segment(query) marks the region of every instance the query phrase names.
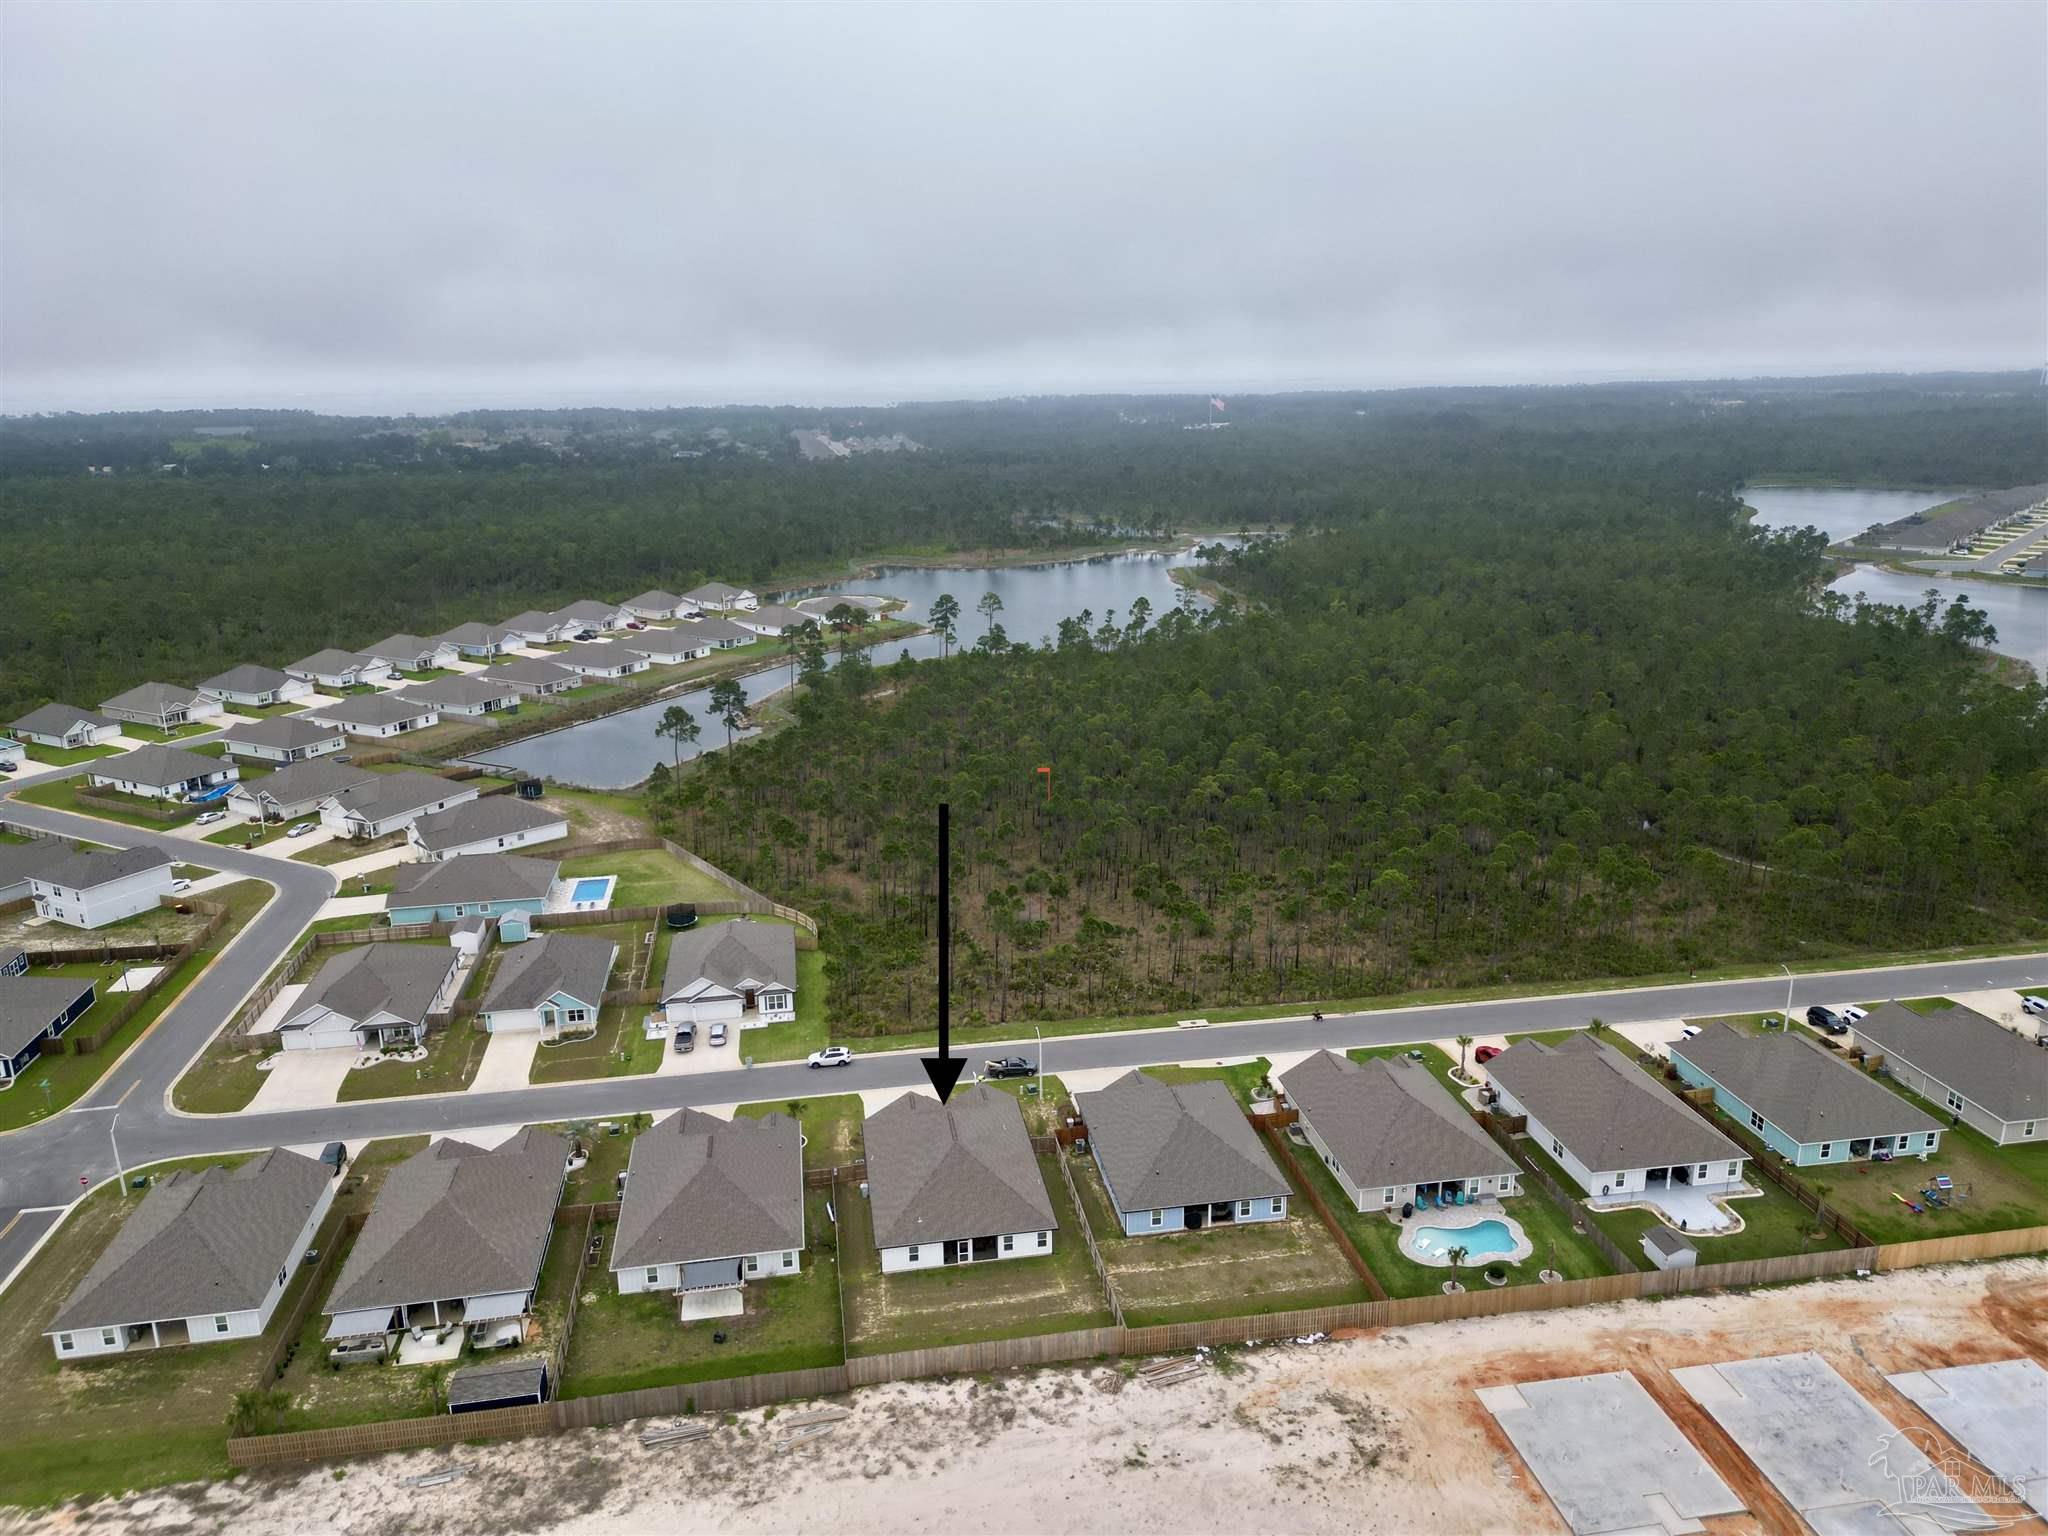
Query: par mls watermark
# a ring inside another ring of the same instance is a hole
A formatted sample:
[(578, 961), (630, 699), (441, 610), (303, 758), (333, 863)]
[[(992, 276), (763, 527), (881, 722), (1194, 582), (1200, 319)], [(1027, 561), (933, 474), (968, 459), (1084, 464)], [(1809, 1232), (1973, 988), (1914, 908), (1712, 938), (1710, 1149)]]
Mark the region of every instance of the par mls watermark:
[(1907, 1530), (1993, 1531), (2037, 1518), (2026, 1500), (2026, 1487), (2021, 1480), (1978, 1469), (1924, 1432), (1910, 1427), (1883, 1435), (1868, 1462), (1894, 1489), (1883, 1501), (1885, 1507)]

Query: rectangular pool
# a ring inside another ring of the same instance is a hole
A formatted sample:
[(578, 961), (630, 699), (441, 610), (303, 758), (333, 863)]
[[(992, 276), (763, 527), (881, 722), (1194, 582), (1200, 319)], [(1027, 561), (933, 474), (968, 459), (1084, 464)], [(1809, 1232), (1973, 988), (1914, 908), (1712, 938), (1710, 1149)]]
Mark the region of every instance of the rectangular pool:
[(572, 889), (570, 898), (573, 902), (582, 903), (598, 901), (606, 897), (612, 884), (609, 877), (578, 878)]

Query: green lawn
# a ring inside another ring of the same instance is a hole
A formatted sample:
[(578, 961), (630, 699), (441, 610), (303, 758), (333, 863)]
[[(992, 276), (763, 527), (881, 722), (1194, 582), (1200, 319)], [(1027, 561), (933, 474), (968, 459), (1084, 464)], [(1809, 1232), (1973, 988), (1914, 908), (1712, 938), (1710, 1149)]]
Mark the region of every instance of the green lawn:
[(24, 743), (28, 751), (33, 754), (36, 766), (55, 767), (73, 766), (105, 757), (117, 755), (128, 749), (110, 745), (91, 745), (78, 748), (54, 748), (32, 743)]
[[(166, 819), (142, 814), (143, 810), (160, 803), (105, 788), (93, 789), (81, 778), (49, 782), (16, 792), (16, 797), (26, 802), (85, 816), (108, 820), (159, 832), (184, 824), (199, 813), (196, 807), (182, 807)], [(106, 804), (80, 802), (80, 793), (88, 794)], [(130, 805), (136, 807), (133, 812), (124, 808)]]
[(745, 1285), (745, 1316), (682, 1324), (677, 1320), (677, 1299), (667, 1292), (621, 1295), (609, 1270), (614, 1230), (609, 1222), (600, 1225), (603, 1247), (594, 1268), (586, 1275), (561, 1396), (582, 1396), (766, 1372), (836, 1365), (844, 1358), (839, 1318), (838, 1253), (834, 1230), (825, 1212), (828, 1193), (812, 1190), (806, 1195), (806, 1249), (799, 1275), (756, 1280)]
[(1254, 1061), (1223, 1066), (1196, 1067), (1180, 1066), (1154, 1066), (1143, 1069), (1146, 1074), (1166, 1083), (1175, 1084), (1203, 1081), (1220, 1081), (1229, 1087), (1241, 1106), (1247, 1108), (1260, 1094), (1261, 1087), (1267, 1085), (1272, 1063), (1261, 1056)]
[(667, 1043), (666, 1036), (647, 1038), (643, 1024), (647, 1009), (644, 1005), (604, 1005), (594, 1035), (536, 1049), (529, 1073), (529, 1083), (540, 1084), (646, 1074), (657, 1070)]
[(1924, 1015), (1951, 1010), (1956, 1006), (1952, 1000), (1945, 997), (1923, 997), (1902, 1000), (1902, 1006)]
[[(863, 1118), (860, 1097), (856, 1094), (838, 1094), (794, 1101), (798, 1120), (805, 1138), (804, 1163), (807, 1168), (843, 1166), (862, 1156), (861, 1130)], [(740, 1105), (737, 1115), (758, 1118), (773, 1113), (791, 1114), (792, 1100)]]
[(292, 854), (292, 858), (297, 862), (326, 866), (348, 861), (363, 855), (397, 847), (407, 842), (406, 835), (401, 832), (362, 841), (337, 838), (315, 844)]
[(455, 1018), (444, 1028), (430, 1033), (426, 1041), (427, 1059), (419, 1063), (394, 1062), (350, 1070), (343, 1079), (336, 1101), (345, 1103), (387, 1098), (453, 1092), (469, 1087), (490, 1037), (473, 1018)]
[(426, 682), (460, 674), (453, 669), (436, 667), (418, 671), (405, 671), (400, 674), (407, 682), (414, 683)]
[(759, 1062), (798, 1060), (830, 1043), (826, 1013), (828, 987), (823, 950), (796, 950), (797, 983), (795, 1020), (743, 1031), (740, 1042), (743, 1052)]
[(226, 720), (192, 721), (168, 731), (152, 726), (122, 722), (122, 734), (136, 740), (151, 743), (170, 743), (192, 736), (206, 734), (227, 728), (233, 722)]
[(632, 1145), (642, 1131), (652, 1123), (650, 1115), (632, 1115), (606, 1120), (578, 1120), (553, 1123), (542, 1127), (579, 1140), (587, 1154), (586, 1164), (568, 1175), (561, 1201), (564, 1206), (607, 1202), (616, 1198), (617, 1176), (628, 1168)]
[[(249, 706), (237, 704), (230, 704), (223, 706), (227, 714), (248, 718), (261, 719), (302, 712), (307, 706), (308, 700), (301, 698), (266, 706)], [(232, 727), (232, 720), (226, 723)]]
[(229, 822), (204, 836), (204, 841), (218, 845), (232, 847), (258, 846), (283, 837), (290, 822), (251, 822), (231, 814)]
[(562, 862), (562, 877), (613, 875), (618, 879), (612, 897), (612, 906), (624, 908), (703, 900), (730, 900), (735, 894), (731, 889), (660, 848), (575, 856)]
[(1393, 1045), (1380, 1047), (1352, 1049), (1346, 1053), (1350, 1059), (1360, 1062), (1376, 1059), (1418, 1058), (1456, 1100), (1469, 1086), (1458, 1083), (1452, 1075), (1457, 1060), (1435, 1045)]

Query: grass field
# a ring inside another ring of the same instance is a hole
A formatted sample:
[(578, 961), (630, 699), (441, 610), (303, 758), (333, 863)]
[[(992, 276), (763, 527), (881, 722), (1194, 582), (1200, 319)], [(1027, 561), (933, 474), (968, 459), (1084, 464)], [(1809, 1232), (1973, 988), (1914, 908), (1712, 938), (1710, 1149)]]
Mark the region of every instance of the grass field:
[(848, 1353), (871, 1354), (1109, 1325), (1111, 1316), (1052, 1154), (1040, 1154), (1039, 1170), (1058, 1222), (1050, 1255), (942, 1267), (889, 1275), (881, 1273), (867, 1204), (851, 1183), (842, 1183), (837, 1190)]
[[(419, 1062), (388, 1062), (348, 1071), (336, 1098), (339, 1103), (459, 1091), (470, 1086), (490, 1039), (475, 1017), (452, 1017), (446, 1026), (429, 1032), (426, 1039), (427, 1059)], [(489, 982), (489, 965), (480, 965), (472, 972), (461, 996), (476, 996)], [(417, 941), (437, 946), (441, 941)]]
[[(185, 824), (198, 814), (197, 807), (179, 807), (165, 819), (141, 813), (159, 803), (105, 788), (92, 790), (81, 777), (40, 784), (17, 792), (16, 797), (26, 802), (79, 815), (98, 818), (159, 832)], [(89, 794), (96, 803), (80, 800), (80, 794)]]
[(105, 757), (118, 755), (128, 749), (110, 745), (93, 745), (76, 748), (54, 748), (32, 743), (26, 745), (38, 767), (58, 767), (73, 766)]
[(732, 899), (734, 891), (661, 848), (576, 856), (562, 862), (561, 877), (613, 875), (619, 880), (611, 899), (615, 907), (635, 907), (685, 901)]
[(401, 846), (407, 842), (406, 833), (400, 832), (373, 839), (359, 841), (351, 839), (337, 838), (310, 846), (290, 855), (295, 862), (326, 866), (348, 861), (363, 855)]
[(1204, 1081), (1220, 1081), (1229, 1087), (1241, 1106), (1247, 1108), (1260, 1094), (1261, 1087), (1266, 1085), (1272, 1064), (1265, 1057), (1250, 1062), (1208, 1067), (1160, 1066), (1144, 1068), (1146, 1074), (1170, 1084)]
[[(847, 1164), (862, 1156), (861, 1144), (862, 1108), (858, 1094), (838, 1094), (794, 1101), (797, 1117), (805, 1139), (803, 1158), (806, 1168), (834, 1167)], [(736, 1115), (757, 1118), (772, 1113), (791, 1114), (792, 1100), (740, 1105)]]

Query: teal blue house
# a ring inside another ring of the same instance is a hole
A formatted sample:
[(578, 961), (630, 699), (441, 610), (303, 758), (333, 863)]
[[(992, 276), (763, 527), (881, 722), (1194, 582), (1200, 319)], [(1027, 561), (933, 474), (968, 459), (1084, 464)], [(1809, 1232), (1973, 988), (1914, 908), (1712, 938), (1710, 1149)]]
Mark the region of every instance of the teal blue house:
[(560, 861), (500, 854), (463, 855), (440, 862), (404, 864), (395, 871), (394, 888), (387, 902), (387, 914), (393, 924), (441, 921), (453, 922), (475, 917), (500, 918), (515, 912), (536, 915), (547, 910), (556, 881)]
[(1716, 1107), (1749, 1130), (1790, 1165), (1809, 1166), (1911, 1156), (1924, 1159), (1938, 1148), (1943, 1127), (1931, 1116), (1798, 1028), (1753, 1036), (1721, 1023), (1670, 1046), (1672, 1064), (1686, 1087), (1712, 1089)]

